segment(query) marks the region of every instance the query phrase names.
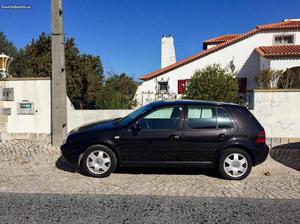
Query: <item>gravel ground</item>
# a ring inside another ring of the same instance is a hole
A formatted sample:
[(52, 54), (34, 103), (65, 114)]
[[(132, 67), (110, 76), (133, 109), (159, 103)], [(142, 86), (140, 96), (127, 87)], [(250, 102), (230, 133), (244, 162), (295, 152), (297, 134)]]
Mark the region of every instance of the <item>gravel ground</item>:
[(2, 224), (9, 223), (104, 223), (173, 223), (241, 223), (246, 224), (261, 223), (299, 223), (300, 217), (300, 200), (294, 199), (251, 199), (229, 198), (213, 198), (179, 197), (147, 196), (129, 196), (109, 195), (105, 196), (97, 195), (73, 195), (51, 194), (29, 194), (7, 193), (0, 193), (0, 221)]

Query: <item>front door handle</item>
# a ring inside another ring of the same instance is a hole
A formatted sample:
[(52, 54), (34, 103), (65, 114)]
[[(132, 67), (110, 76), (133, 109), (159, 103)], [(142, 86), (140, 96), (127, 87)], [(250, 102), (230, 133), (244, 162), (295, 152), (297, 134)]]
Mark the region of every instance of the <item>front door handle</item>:
[(180, 139), (180, 136), (176, 135), (171, 135), (170, 138), (171, 142), (172, 140), (176, 140)]

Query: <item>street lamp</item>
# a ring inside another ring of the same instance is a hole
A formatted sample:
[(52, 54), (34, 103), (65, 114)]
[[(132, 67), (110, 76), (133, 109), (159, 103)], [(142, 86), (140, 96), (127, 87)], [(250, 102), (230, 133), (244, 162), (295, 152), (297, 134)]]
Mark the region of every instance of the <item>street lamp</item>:
[(1, 55), (0, 53), (0, 78), (6, 78), (8, 75), (8, 70), (10, 62), (14, 59), (13, 58), (6, 55), (2, 53)]

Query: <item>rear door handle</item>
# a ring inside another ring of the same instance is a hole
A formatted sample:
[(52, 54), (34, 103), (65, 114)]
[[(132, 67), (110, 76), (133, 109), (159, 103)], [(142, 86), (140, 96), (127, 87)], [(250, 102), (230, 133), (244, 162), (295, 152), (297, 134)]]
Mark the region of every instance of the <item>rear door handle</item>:
[(224, 139), (226, 135), (222, 133), (220, 134), (219, 135), (219, 139)]

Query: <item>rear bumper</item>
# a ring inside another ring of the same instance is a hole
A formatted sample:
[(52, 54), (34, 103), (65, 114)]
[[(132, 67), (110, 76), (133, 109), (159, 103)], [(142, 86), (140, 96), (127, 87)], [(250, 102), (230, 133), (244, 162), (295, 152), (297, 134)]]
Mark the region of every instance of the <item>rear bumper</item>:
[(78, 165), (76, 164), (78, 164), (79, 156), (76, 152), (73, 151), (75, 151), (73, 147), (74, 146), (72, 146), (68, 144), (65, 144), (60, 147), (61, 153), (64, 159), (68, 162), (72, 164)]
[(269, 147), (265, 144), (261, 144), (263, 145), (257, 145), (256, 147), (255, 154), (255, 158), (254, 165), (258, 165), (265, 161), (267, 159), (269, 152)]

